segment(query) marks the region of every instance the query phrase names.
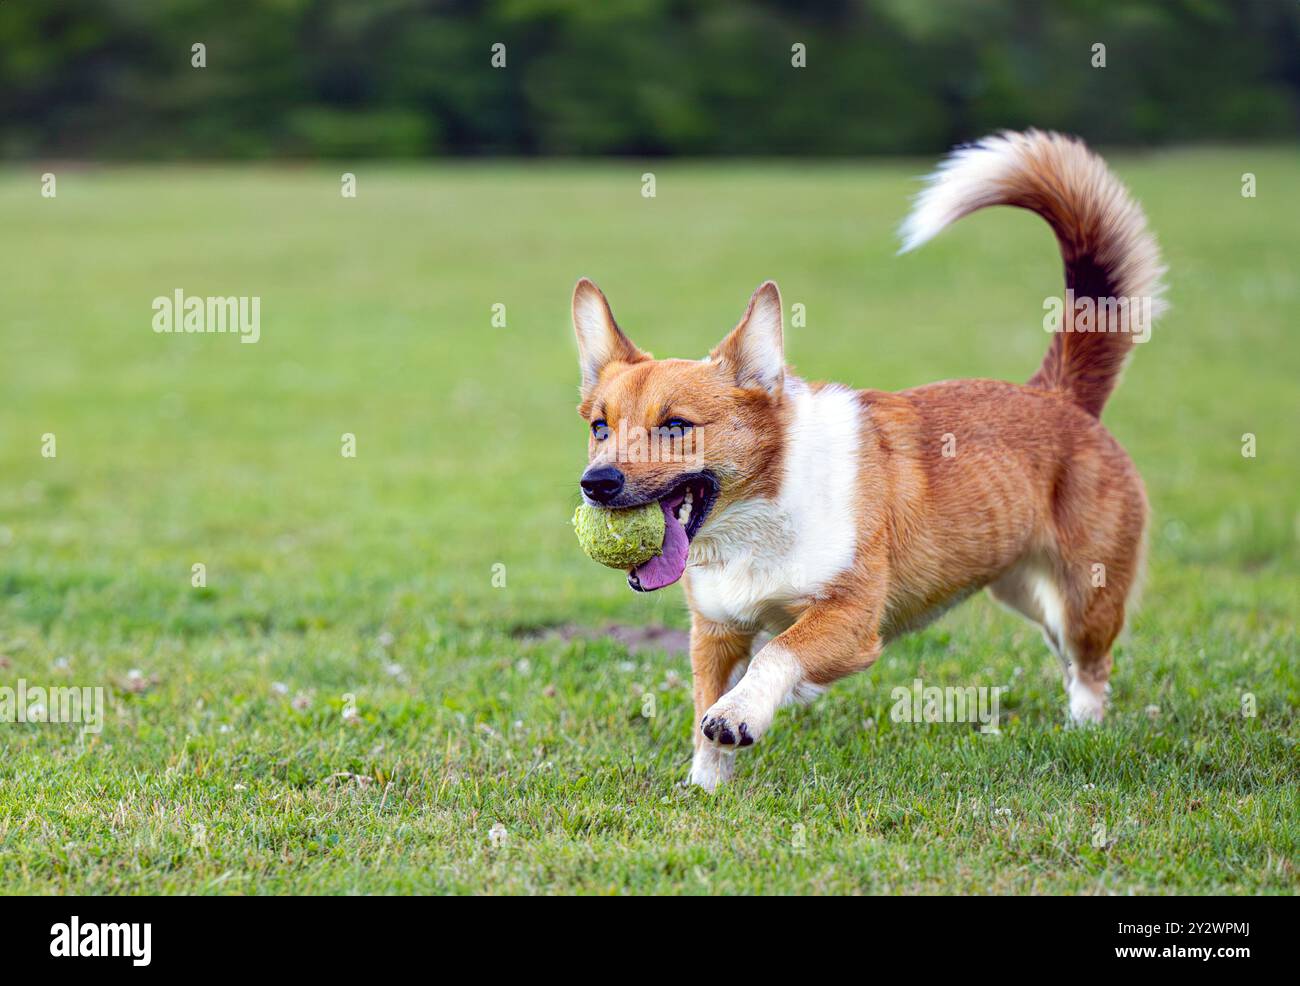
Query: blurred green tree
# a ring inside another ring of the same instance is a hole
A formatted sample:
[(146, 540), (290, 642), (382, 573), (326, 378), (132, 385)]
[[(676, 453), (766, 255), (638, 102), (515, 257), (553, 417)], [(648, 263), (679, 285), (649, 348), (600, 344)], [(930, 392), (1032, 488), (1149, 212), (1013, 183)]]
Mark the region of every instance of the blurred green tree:
[[(848, 0), (603, 0), (238, 0), (221, 4), (196, 0), (57, 0), (51, 4), (6, 2), (0, 10), (0, 155), (126, 158), (326, 157), (458, 155), (830, 155), (930, 153), (997, 128), (1035, 125), (1077, 132), (1101, 144), (1294, 137), (1300, 124), (1300, 5), (1286, 0)], [(206, 45), (206, 68), (192, 67), (191, 48)], [(1106, 45), (1106, 67), (1093, 66), (1093, 45)], [(494, 44), (505, 45), (505, 67), (490, 64)], [(791, 64), (795, 44), (804, 46), (806, 66)]]

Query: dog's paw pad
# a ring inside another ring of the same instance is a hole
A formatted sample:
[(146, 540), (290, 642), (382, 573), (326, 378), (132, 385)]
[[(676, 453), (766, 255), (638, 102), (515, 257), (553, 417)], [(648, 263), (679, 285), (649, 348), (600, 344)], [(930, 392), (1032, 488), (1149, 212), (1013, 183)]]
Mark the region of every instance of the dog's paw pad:
[(706, 715), (701, 723), (701, 730), (704, 736), (712, 742), (724, 747), (745, 747), (753, 744), (754, 738), (750, 733), (747, 723), (743, 722), (733, 726), (725, 716), (710, 716)]

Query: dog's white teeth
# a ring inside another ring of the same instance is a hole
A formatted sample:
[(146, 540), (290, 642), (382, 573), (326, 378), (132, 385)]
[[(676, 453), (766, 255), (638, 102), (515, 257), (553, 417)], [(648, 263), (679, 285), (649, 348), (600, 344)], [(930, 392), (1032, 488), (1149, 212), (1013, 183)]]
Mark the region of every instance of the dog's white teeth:
[(682, 502), (675, 511), (675, 515), (680, 522), (684, 525), (688, 523), (691, 516), (693, 505), (693, 492), (689, 489), (684, 493)]

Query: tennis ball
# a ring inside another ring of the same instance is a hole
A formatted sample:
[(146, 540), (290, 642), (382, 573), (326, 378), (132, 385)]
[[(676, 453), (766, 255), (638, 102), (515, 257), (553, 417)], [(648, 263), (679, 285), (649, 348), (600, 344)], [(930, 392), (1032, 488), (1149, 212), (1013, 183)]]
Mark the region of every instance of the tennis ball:
[(609, 509), (592, 506), (584, 502), (577, 507), (572, 521), (580, 544), (589, 557), (606, 566), (625, 570), (640, 564), (661, 553), (665, 534), (665, 520), (659, 502), (652, 502), (640, 507), (620, 509)]

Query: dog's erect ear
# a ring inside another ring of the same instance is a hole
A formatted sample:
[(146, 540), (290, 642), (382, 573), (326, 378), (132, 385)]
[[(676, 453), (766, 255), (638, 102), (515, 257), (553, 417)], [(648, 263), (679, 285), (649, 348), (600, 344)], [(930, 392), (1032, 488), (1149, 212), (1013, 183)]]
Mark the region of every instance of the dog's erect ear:
[(647, 358), (622, 332), (617, 325), (604, 295), (592, 281), (583, 277), (576, 284), (572, 300), (572, 317), (579, 350), (579, 360), (582, 376), (582, 396), (587, 397), (595, 386), (602, 368), (613, 362), (637, 362)]
[(733, 373), (736, 385), (742, 387), (757, 387), (774, 394), (780, 392), (784, 379), (784, 358), (782, 302), (777, 284), (766, 280), (754, 293), (739, 323), (711, 354), (711, 359), (725, 366)]

